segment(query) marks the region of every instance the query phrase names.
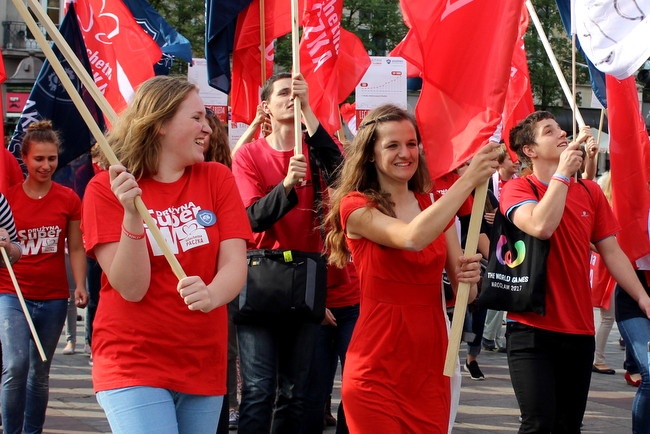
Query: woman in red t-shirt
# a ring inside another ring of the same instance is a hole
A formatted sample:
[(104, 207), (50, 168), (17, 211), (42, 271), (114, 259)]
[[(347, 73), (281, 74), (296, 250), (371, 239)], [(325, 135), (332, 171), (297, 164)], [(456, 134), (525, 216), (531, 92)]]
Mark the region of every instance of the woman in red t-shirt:
[(341, 392), (350, 433), (389, 432), (448, 433), (451, 398), (450, 380), (442, 374), (448, 338), (441, 284), (443, 267), (447, 270), (454, 287), (458, 281), (471, 283), (474, 298), (480, 271), (480, 254), (463, 258), (453, 220), (458, 210), (477, 185), (485, 183), (497, 167), (497, 145), (489, 144), (478, 152), (464, 175), (432, 204), (430, 179), (424, 162), (415, 120), (405, 110), (388, 104), (370, 112), (361, 125), (344, 163), (339, 184), (332, 197), (332, 208), (326, 222), (332, 229), (327, 237), (330, 262), (340, 266), (347, 264), (351, 253), (359, 278), (361, 295), (360, 314), (348, 348)]
[(13, 269), (47, 361), (42, 361), (30, 332), (30, 327), (24, 315), (9, 273), (5, 270), (0, 271), (0, 323), (10, 325), (0, 330), (3, 353), (2, 421), (5, 432), (40, 432), (43, 427), (48, 399), (48, 386), (50, 365), (65, 321), (69, 294), (65, 262), (65, 249), (67, 241), (74, 287), (75, 306), (85, 307), (88, 297), (85, 287), (86, 261), (80, 232), (81, 202), (75, 191), (51, 181), (58, 164), (59, 141), (50, 121), (38, 121), (30, 124), (22, 142), (21, 154), (28, 173), (24, 182), (8, 189), (6, 197), (11, 206), (23, 255)]
[[(197, 86), (179, 78), (158, 76), (144, 82), (109, 134), (108, 141), (123, 165), (115, 165), (91, 179), (84, 196), (82, 226), (86, 248), (96, 257), (103, 271), (99, 305), (93, 326), (93, 385), (114, 433), (215, 433), (226, 387), (227, 325), (226, 304), (234, 298), (244, 285), (247, 271), (246, 241), (253, 236), (232, 173), (224, 165), (212, 162), (204, 163), (204, 144), (211, 132)], [(178, 280), (134, 204), (136, 196), (141, 196), (153, 220), (188, 277)]]

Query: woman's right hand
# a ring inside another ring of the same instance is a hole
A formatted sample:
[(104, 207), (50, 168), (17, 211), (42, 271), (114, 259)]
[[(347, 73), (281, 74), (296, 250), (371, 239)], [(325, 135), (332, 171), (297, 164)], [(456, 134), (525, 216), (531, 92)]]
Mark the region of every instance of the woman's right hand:
[(500, 148), (500, 144), (495, 142), (489, 142), (477, 152), (472, 159), (469, 166), (461, 177), (472, 181), (472, 185), (477, 186), (486, 182), (498, 168), (499, 164), (497, 160), (498, 156), (498, 151)]
[(123, 165), (111, 165), (109, 168), (109, 172), (112, 191), (124, 208), (127, 213), (138, 214), (134, 201), (136, 197), (141, 195), (142, 191), (139, 187), (135, 178)]

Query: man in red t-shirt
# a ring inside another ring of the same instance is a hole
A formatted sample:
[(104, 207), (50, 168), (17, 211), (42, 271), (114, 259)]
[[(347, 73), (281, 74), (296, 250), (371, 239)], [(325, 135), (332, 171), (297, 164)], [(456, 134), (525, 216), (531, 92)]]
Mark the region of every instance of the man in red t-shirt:
[[(650, 299), (635, 274), (631, 264), (619, 246), (614, 236), (619, 227), (599, 186), (591, 181), (576, 181), (573, 176), (579, 170), (583, 160), (580, 143), (594, 141), (588, 126), (581, 128), (577, 141), (571, 143), (550, 112), (534, 112), (510, 131), (510, 145), (522, 161), (532, 168), (532, 175), (509, 181), (503, 188), (500, 204), (500, 211), (520, 229), (537, 238), (550, 240), (550, 252), (547, 260), (546, 311), (544, 316), (533, 313), (509, 313), (507, 351), (511, 378), (521, 413), (522, 423), (518, 433), (561, 432), (579, 432), (586, 405), (595, 347), (593, 313), (590, 296), (589, 275), (590, 242), (594, 244), (613, 276), (638, 304), (646, 315), (650, 315)], [(540, 200), (533, 191), (531, 181), (538, 192)]]
[[(262, 106), (270, 119), (272, 132), (267, 136), (243, 145), (234, 155), (232, 169), (254, 233), (254, 249), (276, 249), (321, 252), (323, 247), (320, 224), (315, 212), (316, 183), (323, 189), (333, 181), (335, 172), (342, 159), (340, 150), (329, 134), (325, 131), (309, 106), (307, 84), (301, 74), (293, 77), (288, 72), (270, 77), (261, 92)], [(301, 429), (308, 378), (318, 325), (290, 320), (278, 321), (271, 324), (238, 324), (237, 331), (240, 354), (240, 365), (243, 383), (238, 432), (295, 433)], [(300, 98), (303, 120), (307, 130), (300, 155), (294, 155), (294, 98)], [(318, 165), (323, 179), (312, 179), (312, 164)]]

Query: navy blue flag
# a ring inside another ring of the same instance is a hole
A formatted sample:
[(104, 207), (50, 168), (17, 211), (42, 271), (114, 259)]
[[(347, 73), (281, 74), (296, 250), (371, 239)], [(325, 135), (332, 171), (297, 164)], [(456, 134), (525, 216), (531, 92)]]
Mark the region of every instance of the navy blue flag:
[(250, 4), (252, 0), (206, 0), (206, 19), (205, 52), (209, 85), (225, 93), (230, 93), (230, 55), (233, 50), (235, 31), (238, 14)]
[(156, 75), (167, 75), (175, 57), (180, 58), (192, 65), (192, 49), (189, 40), (179, 33), (145, 0), (122, 0), (130, 11), (136, 21), (156, 42), (163, 52), (162, 58), (154, 67)]
[[(26, 103), (8, 148), (19, 161), (24, 172), (25, 168), (21, 156), (22, 139), (29, 125), (34, 121), (51, 120), (54, 130), (58, 132), (61, 142), (57, 172), (55, 173), (54, 180), (72, 188), (76, 185), (75, 174), (80, 165), (86, 164), (88, 153), (94, 140), (82, 117), (60, 81), (50, 62), (46, 60), (38, 76)], [(73, 4), (70, 4), (66, 15), (60, 27), (60, 32), (88, 72), (92, 77), (90, 65)], [(104, 118), (99, 108), (56, 46), (52, 46), (54, 52), (94, 118), (101, 130), (105, 130)], [(81, 161), (75, 161), (74, 168), (68, 165), (83, 156)]]
[[(590, 77), (590, 83), (596, 97), (605, 108), (607, 108), (605, 78), (605, 74), (597, 69), (595, 66), (584, 53), (577, 38), (576, 39), (576, 48), (583, 56), (586, 60)], [(571, 0), (556, 0), (561, 19), (568, 35), (571, 36)]]

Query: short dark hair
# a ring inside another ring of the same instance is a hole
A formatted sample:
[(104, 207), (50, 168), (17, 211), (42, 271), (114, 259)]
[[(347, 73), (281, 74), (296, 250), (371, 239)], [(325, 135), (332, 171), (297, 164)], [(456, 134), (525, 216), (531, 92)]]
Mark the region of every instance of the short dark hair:
[(523, 151), (523, 146), (535, 144), (535, 127), (539, 121), (547, 119), (555, 119), (554, 115), (547, 111), (536, 111), (529, 115), (523, 120), (518, 123), (514, 128), (512, 128), (509, 135), (510, 149), (516, 153), (522, 163), (530, 166), (532, 163), (530, 159)]
[(292, 74), (288, 72), (281, 72), (276, 74), (275, 74), (268, 79), (263, 86), (260, 93), (261, 101), (268, 101), (272, 93), (274, 83), (279, 80), (292, 77)]

